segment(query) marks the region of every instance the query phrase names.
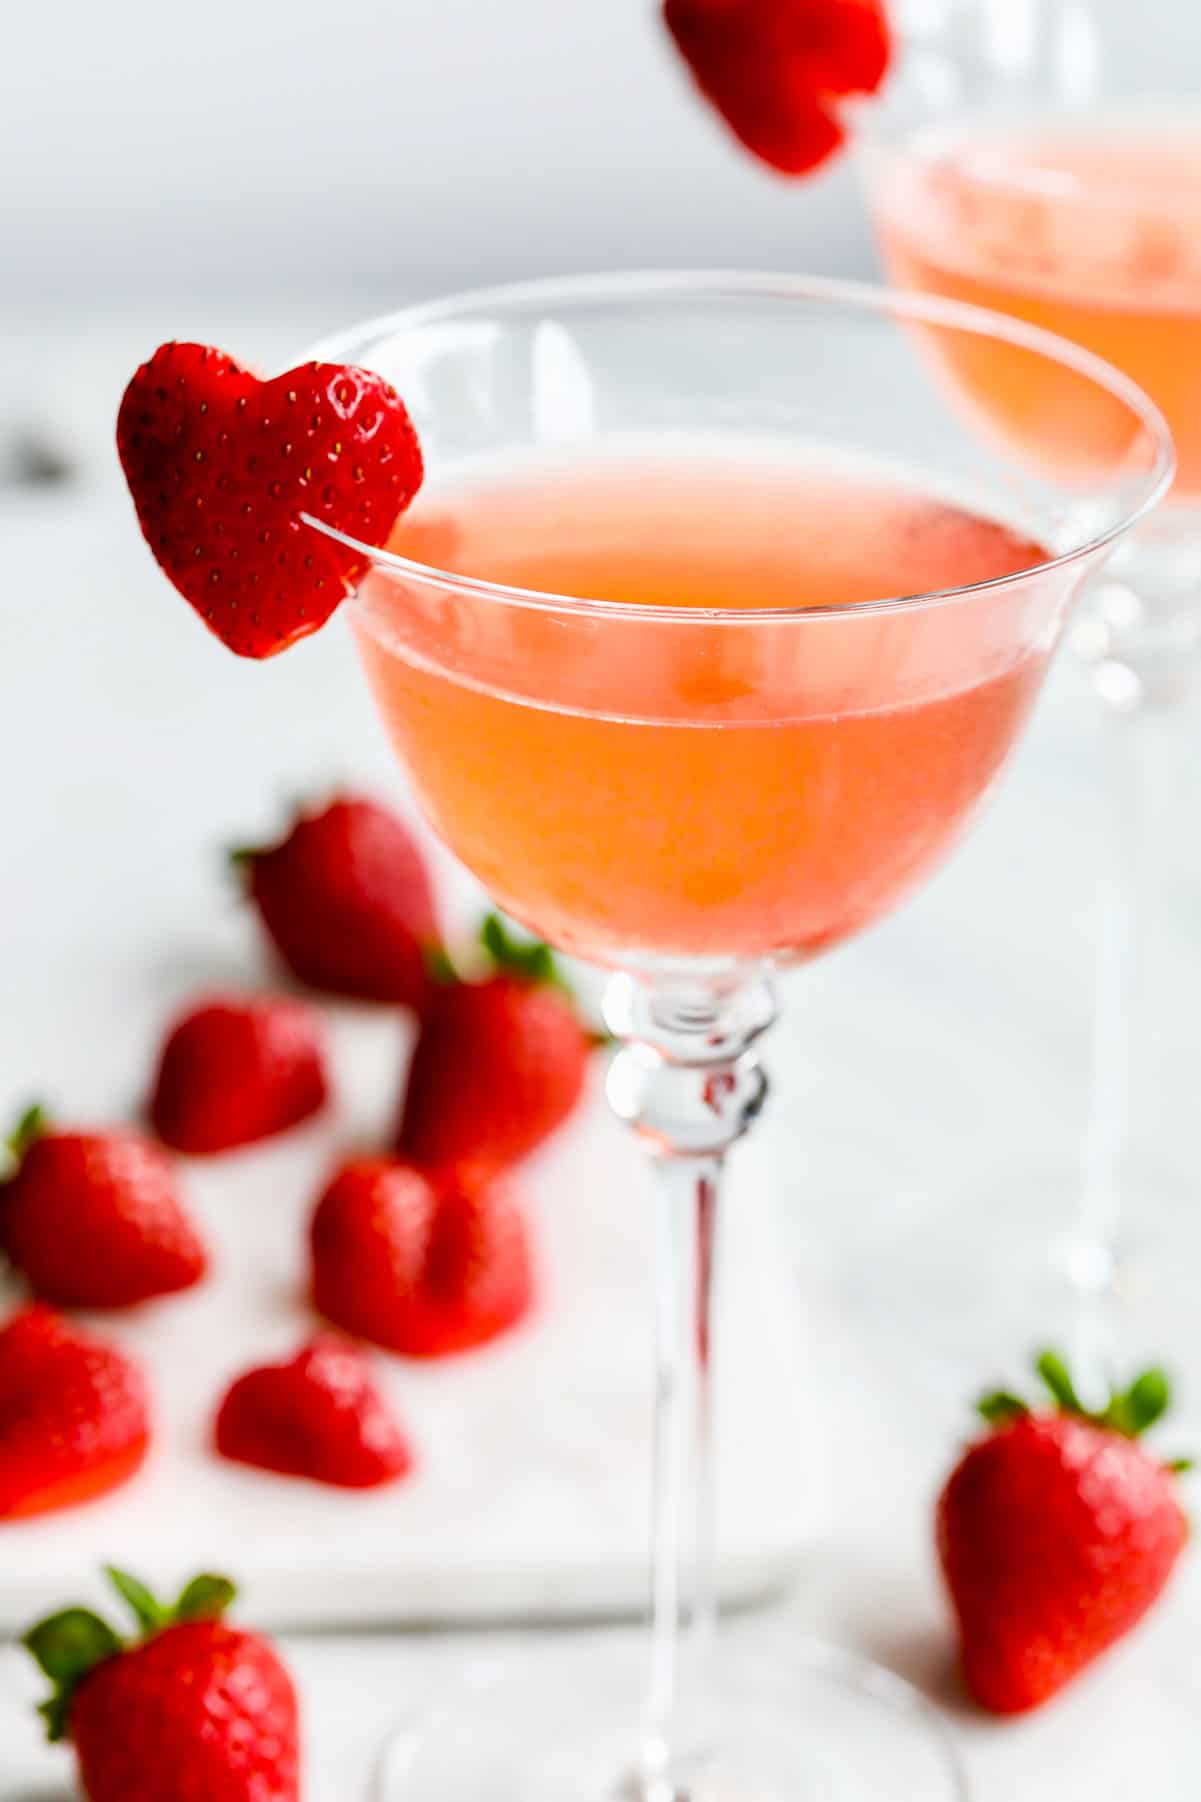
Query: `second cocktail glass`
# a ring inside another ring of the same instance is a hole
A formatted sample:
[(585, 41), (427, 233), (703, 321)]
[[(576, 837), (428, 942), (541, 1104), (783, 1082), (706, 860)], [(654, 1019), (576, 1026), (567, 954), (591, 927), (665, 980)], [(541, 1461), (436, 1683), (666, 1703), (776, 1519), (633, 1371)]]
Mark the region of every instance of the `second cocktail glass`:
[[(998, 309), (1071, 338), (1121, 368), (1161, 406), (1175, 437), (1180, 469), (1168, 504), (1127, 543), (1091, 596), (1076, 638), (1101, 708), (1101, 782), (1107, 815), (1098, 923), (1091, 1085), (1078, 1208), (1067, 1229), (1065, 1268), (1075, 1296), (1076, 1355), (1083, 1380), (1108, 1388), (1114, 1324), (1111, 1308), (1131, 1231), (1145, 1231), (1147, 1205), (1165, 1185), (1160, 1138), (1149, 1104), (1172, 1080), (1143, 992), (1148, 954), (1173, 928), (1160, 898), (1178, 830), (1187, 753), (1180, 739), (1201, 675), (1201, 119), (1196, 92), (1199, 41), (1192, 15), (1150, 17), (1120, 0), (1029, 6), (1013, 0), (894, 1), (899, 50), (886, 94), (864, 116), (861, 146), (869, 200), (889, 276), (904, 288)], [(1014, 393), (987, 349), (964, 357), (948, 345), (947, 370), (966, 402), (1037, 455), (1047, 417), (1059, 404), (1055, 378)], [(1085, 437), (1091, 421), (1068, 413), (1068, 431)]]
[[(427, 486), (384, 552), (367, 547), (353, 618), (371, 688), (415, 791), (436, 830), (511, 914), (561, 947), (610, 969), (605, 1018), (621, 1046), (609, 1070), (609, 1099), (651, 1153), (660, 1177), (651, 1669), (641, 1720), (622, 1709), (624, 1665), (597, 1643), (395, 1743), (383, 1768), (381, 1794), (469, 1802), (681, 1802), (960, 1796), (955, 1760), (904, 1690), (854, 1659), (807, 1660), (796, 1647), (714, 1661), (711, 1314), (724, 1160), (766, 1097), (757, 1044), (775, 1015), (771, 968), (812, 955), (884, 914), (941, 859), (1004, 761), (1039, 687), (1078, 587), (1169, 483), (1172, 451), (1161, 418), (1131, 384), (1079, 350), (983, 312), (853, 286), (767, 277), (663, 275), (547, 283), (459, 298), (374, 323), (319, 350), (384, 372), (409, 403), (427, 453)], [(931, 374), (932, 356), (986, 346), (1019, 389), (1055, 373), (1062, 415), (1048, 425), (1040, 472), (965, 421)], [(1055, 468), (1064, 407), (1101, 421), (1089, 457)]]

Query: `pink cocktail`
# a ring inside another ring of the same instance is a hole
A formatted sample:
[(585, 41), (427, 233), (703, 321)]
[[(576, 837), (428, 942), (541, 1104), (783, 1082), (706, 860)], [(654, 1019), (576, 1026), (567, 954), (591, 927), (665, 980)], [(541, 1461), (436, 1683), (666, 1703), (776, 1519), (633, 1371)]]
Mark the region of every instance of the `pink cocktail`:
[[(469, 480), (431, 485), (391, 541), (393, 550), (467, 576), (609, 603), (674, 610), (667, 623), (615, 619), (586, 650), (539, 612), (513, 608), (488, 619), (486, 650), (474, 610), (375, 575), (364, 592), (359, 637), (379, 707), (431, 822), (506, 908), (560, 946), (613, 963), (624, 953), (748, 959), (812, 953), (870, 922), (930, 866), (997, 770), (1038, 688), (1051, 639), (1015, 637), (992, 604), (964, 613), (954, 633), (917, 611), (881, 619), (852, 641), (843, 621), (812, 619), (803, 634), (755, 615), (839, 608), (877, 599), (899, 583), (917, 594), (1018, 575), (1045, 560), (1034, 541), (865, 464), (723, 449), (720, 441), (656, 444), (653, 436), (548, 460), (506, 460)], [(736, 623), (716, 629), (704, 615), (717, 607), (741, 614)], [(454, 655), (465, 637), (475, 646), (469, 672)]]

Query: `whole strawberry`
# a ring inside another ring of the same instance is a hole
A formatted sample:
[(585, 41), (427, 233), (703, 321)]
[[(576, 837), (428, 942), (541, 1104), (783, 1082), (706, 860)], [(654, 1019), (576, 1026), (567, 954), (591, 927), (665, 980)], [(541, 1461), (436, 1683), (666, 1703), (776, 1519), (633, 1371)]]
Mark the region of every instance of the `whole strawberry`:
[(136, 1364), (114, 1347), (90, 1335), (43, 1304), (18, 1312), (0, 1331), (0, 1519), (21, 1518), (75, 1506), (112, 1491), (130, 1479), (143, 1464), (151, 1441), (150, 1407), (146, 1383)]
[(784, 175), (797, 176), (814, 169), (841, 146), (847, 133), (842, 114), (847, 97), (873, 93), (879, 88), (891, 61), (891, 41), (884, 0), (664, 0), (664, 20), (701, 93), (723, 116), (732, 131), (753, 154)]
[(267, 933), (285, 964), (301, 982), (321, 991), (421, 1009), (430, 989), (426, 958), (440, 941), (434, 898), (424, 858), (410, 830), (394, 813), (361, 796), (341, 795), (321, 810), (299, 812), (283, 840), (270, 848), (233, 853)]
[(553, 959), (546, 945), (523, 945), (509, 938), (497, 916), (488, 917), (481, 938), (493, 962), (493, 973), (480, 983), (451, 980), (437, 987), (429, 1002), (410, 1068), (396, 1144), (402, 1156), (431, 1170), (469, 1175), (476, 1184), (527, 1157), (567, 1119), (582, 1096), (592, 1043), (566, 990), (558, 982)]
[(410, 1357), (439, 1358), (483, 1345), (517, 1324), (531, 1309), (534, 1292), (533, 1263), (526, 1219), (510, 1192), (495, 1183), (478, 1189), (437, 1185), (413, 1166), (366, 1158), (345, 1166), (333, 1179), (318, 1202), (311, 1225), (312, 1293), (317, 1310), (345, 1331)]
[(251, 1369), (234, 1382), (220, 1407), (216, 1425), (216, 1448), (226, 1458), (268, 1470), (346, 1488), (366, 1489), (397, 1480), (411, 1469), (412, 1456), (406, 1440), (374, 1382), (365, 1359), (356, 1348), (332, 1336), (315, 1339), (288, 1362)]
[(960, 1628), (964, 1675), (973, 1695), (988, 1709), (1005, 1714), (1025, 1711), (1047, 1700), (1137, 1624), (1163, 1592), (1187, 1538), (1187, 1524), (1176, 1494), (1176, 1465), (1163, 1465), (1138, 1443), (1138, 1436), (1162, 1416), (1169, 1405), (1169, 1387), (1161, 1370), (1147, 1371), (1098, 1413), (1082, 1405), (1062, 1358), (1046, 1352), (1037, 1367), (1057, 1406), (1037, 1414), (1007, 1392), (987, 1397), (979, 1406), (993, 1430), (967, 1452), (942, 1493), (937, 1512), (938, 1551)]
[(28, 1110), (8, 1144), (17, 1162), (14, 1173), (0, 1185), (0, 1249), (40, 1298), (65, 1307), (120, 1308), (188, 1288), (203, 1279), (207, 1268), (206, 1250), (182, 1205), (173, 1168), (159, 1147), (135, 1132), (118, 1129), (95, 1132), (51, 1130), (40, 1107)]
[(55, 1688), (42, 1709), (50, 1740), (73, 1742), (81, 1788), (88, 1802), (300, 1802), (299, 1709), (291, 1677), (269, 1641), (231, 1626), (223, 1618), (236, 1593), (224, 1577), (200, 1576), (188, 1584), (173, 1607), (163, 1608), (140, 1581), (111, 1568), (107, 1575), (138, 1621), (139, 1637), (125, 1641), (99, 1616), (84, 1608), (67, 1609), (30, 1630), (23, 1641)]
[(219, 350), (190, 343), (167, 343), (136, 371), (124, 393), (117, 424), (118, 452), (142, 530), (161, 568), (214, 633), (237, 654), (262, 659), (319, 628), (364, 571), (364, 555), (303, 522), (306, 514), (364, 543), (381, 546), (422, 483), (422, 460), (415, 432), (400, 398), (382, 377), (363, 369), (314, 362), (265, 382)]
[(171, 1148), (195, 1155), (212, 1154), (247, 1145), (290, 1128), (319, 1111), (328, 1095), (323, 1044), (317, 1017), (305, 1003), (284, 997), (248, 996), (211, 998), (193, 1007), (172, 1025), (162, 1050), (150, 1110), (155, 1132)]

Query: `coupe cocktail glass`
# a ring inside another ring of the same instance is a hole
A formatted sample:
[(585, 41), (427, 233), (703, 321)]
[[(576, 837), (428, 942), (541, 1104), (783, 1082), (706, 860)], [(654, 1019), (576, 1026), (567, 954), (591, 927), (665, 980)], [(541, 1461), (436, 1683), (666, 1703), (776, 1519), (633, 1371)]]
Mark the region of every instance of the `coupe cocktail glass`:
[[(873, 1667), (784, 1645), (713, 1661), (710, 1313), (724, 1160), (765, 1100), (757, 1043), (774, 1018), (772, 967), (812, 955), (884, 913), (942, 857), (1001, 765), (1034, 699), (1078, 588), (1170, 480), (1171, 447), (1162, 419), (1128, 380), (1055, 338), (982, 312), (860, 287), (749, 275), (599, 277), (499, 290), (419, 308), (321, 345), (319, 354), (376, 368), (396, 383), (414, 414), (428, 462), (426, 487), (384, 551), (367, 547), (353, 619), (374, 698), (434, 828), (512, 914), (559, 946), (610, 969), (605, 1016), (618, 1041), (608, 1096), (655, 1160), (660, 1182), (651, 1667), (641, 1720), (611, 1642), (592, 1641), (394, 1743), (381, 1772), (381, 1796), (483, 1802), (788, 1798), (940, 1798), (961, 1795), (955, 1761), (915, 1700)], [(989, 346), (1019, 384), (1054, 374), (1062, 405), (1099, 420), (1091, 454), (1056, 473), (1062, 414), (1049, 424), (1043, 469), (976, 430), (931, 376), (931, 356), (953, 345)]]
[[(863, 161), (877, 230), (890, 277), (907, 289), (993, 307), (1069, 337), (1129, 373), (1160, 406), (1175, 436), (1179, 468), (1169, 503), (1125, 545), (1090, 595), (1075, 636), (1100, 703), (1108, 839), (1100, 900), (1090, 1101), (1078, 1209), (1067, 1243), (1067, 1270), (1076, 1292), (1077, 1354), (1101, 1379), (1114, 1327), (1110, 1307), (1131, 1212), (1140, 1214), (1156, 1181), (1150, 1119), (1138, 1119), (1171, 1071), (1156, 1059), (1140, 977), (1144, 948), (1171, 934), (1170, 919), (1153, 915), (1180, 814), (1177, 748), (1201, 663), (1201, 105), (1195, 88), (1201, 52), (1194, 16), (1185, 9), (1178, 24), (1116, 0), (1052, 0), (1037, 6), (1010, 0), (896, 0), (900, 55), (886, 97), (864, 122)], [(969, 402), (1019, 449), (1035, 444), (1058, 401), (1057, 376), (1016, 391), (988, 348), (946, 346), (945, 368)], [(1178, 99), (1161, 91), (1165, 70), (1180, 71)], [(1087, 436), (1093, 423), (1081, 413), (1070, 430)]]

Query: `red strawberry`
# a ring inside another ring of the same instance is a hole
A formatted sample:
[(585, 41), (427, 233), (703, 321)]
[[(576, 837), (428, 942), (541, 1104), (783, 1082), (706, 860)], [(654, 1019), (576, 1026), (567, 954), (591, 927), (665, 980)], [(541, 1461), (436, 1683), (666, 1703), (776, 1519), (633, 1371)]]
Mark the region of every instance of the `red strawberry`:
[(502, 1170), (528, 1155), (565, 1121), (582, 1096), (591, 1042), (566, 991), (556, 981), (553, 959), (545, 945), (523, 946), (509, 939), (498, 917), (488, 918), (482, 936), (497, 971), (482, 983), (450, 982), (434, 990), (413, 1056), (397, 1139), (400, 1154), (431, 1169), (470, 1174), (476, 1182)]
[(66, 1307), (117, 1308), (188, 1288), (202, 1279), (207, 1270), (206, 1252), (180, 1201), (172, 1166), (159, 1147), (132, 1131), (111, 1129), (101, 1133), (49, 1131), (40, 1107), (28, 1110), (9, 1145), (19, 1160), (15, 1173), (0, 1185), (0, 1248), (40, 1298)]
[(147, 1455), (151, 1432), (148, 1393), (137, 1366), (114, 1348), (82, 1331), (47, 1307), (33, 1306), (11, 1318), (0, 1331), (0, 1520), (24, 1517), (78, 1505), (115, 1489), (135, 1474)]
[(396, 1480), (412, 1467), (410, 1448), (375, 1385), (365, 1359), (347, 1343), (328, 1336), (314, 1340), (288, 1363), (252, 1369), (234, 1382), (220, 1407), (216, 1427), (216, 1447), (224, 1457), (270, 1470), (348, 1488), (369, 1488)]
[(846, 136), (839, 105), (850, 95), (875, 93), (887, 72), (892, 51), (884, 0), (664, 0), (664, 19), (699, 88), (747, 148), (768, 165), (789, 176), (808, 173), (841, 146)]
[(1176, 1496), (1175, 1466), (1165, 1466), (1140, 1447), (1136, 1437), (1166, 1411), (1170, 1393), (1162, 1371), (1149, 1370), (1098, 1414), (1084, 1410), (1061, 1358), (1048, 1352), (1037, 1368), (1058, 1403), (1057, 1411), (1033, 1415), (1021, 1400), (1003, 1392), (980, 1403), (994, 1430), (966, 1453), (941, 1495), (937, 1521), (939, 1553), (960, 1627), (964, 1673), (970, 1689), (983, 1706), (1001, 1714), (1028, 1710), (1048, 1699), (1137, 1624), (1162, 1593), (1186, 1540), (1186, 1521)]
[(311, 987), (333, 993), (421, 1008), (428, 994), (427, 952), (438, 945), (439, 934), (430, 880), (421, 851), (406, 825), (394, 814), (367, 799), (345, 794), (320, 811), (298, 814), (287, 837), (270, 849), (237, 852), (234, 859), (247, 870), (249, 889), (270, 938), (293, 974)]
[(321, 1197), (311, 1225), (313, 1296), (317, 1310), (346, 1331), (411, 1357), (438, 1357), (480, 1346), (521, 1321), (533, 1301), (532, 1259), (525, 1217), (506, 1189), (496, 1186), (474, 1191), (454, 1187), (438, 1188), (416, 1168), (380, 1160), (360, 1160), (343, 1167)]
[(299, 1709), (292, 1680), (272, 1645), (260, 1636), (228, 1626), (222, 1617), (236, 1594), (227, 1579), (202, 1575), (187, 1585), (173, 1608), (163, 1608), (140, 1581), (110, 1568), (108, 1576), (137, 1619), (141, 1637), (125, 1642), (102, 1618), (83, 1608), (71, 1608), (32, 1628), (23, 1641), (55, 1688), (41, 1708), (51, 1741), (73, 1741), (82, 1791), (90, 1802), (300, 1802)]
[(189, 343), (167, 343), (136, 371), (124, 394), (117, 423), (117, 447), (142, 531), (163, 571), (218, 637), (238, 654), (262, 659), (319, 628), (363, 572), (363, 554), (302, 523), (302, 512), (369, 545), (382, 545), (422, 482), (422, 459), (413, 426), (400, 399), (384, 378), (363, 369), (314, 362), (265, 382), (220, 351)]
[(176, 1150), (197, 1155), (210, 1154), (253, 1143), (303, 1121), (324, 1106), (328, 1092), (323, 1049), (317, 1017), (305, 1003), (281, 997), (215, 997), (197, 1005), (174, 1023), (164, 1044), (151, 1105), (152, 1122), (160, 1138)]

